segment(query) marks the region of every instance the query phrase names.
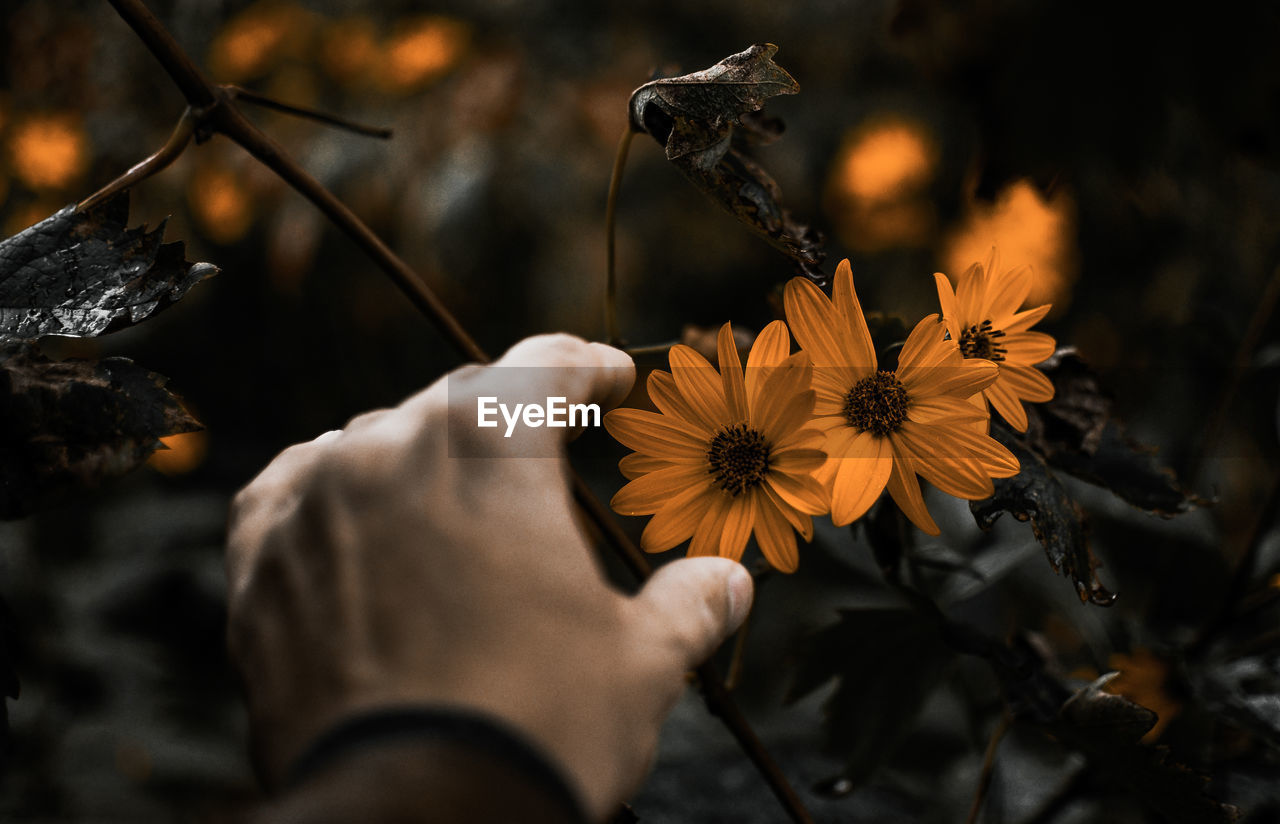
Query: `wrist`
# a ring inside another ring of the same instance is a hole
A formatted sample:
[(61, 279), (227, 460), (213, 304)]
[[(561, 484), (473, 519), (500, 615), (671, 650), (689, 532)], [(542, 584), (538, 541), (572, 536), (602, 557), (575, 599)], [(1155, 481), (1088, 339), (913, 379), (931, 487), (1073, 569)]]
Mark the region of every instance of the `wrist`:
[(345, 718), (321, 733), (294, 763), (288, 774), (285, 795), (269, 809), (270, 817), (311, 822), (348, 820), (400, 820), (412, 822), (517, 821), (544, 824), (585, 824), (582, 804), (557, 766), (520, 733), (493, 717), (465, 709), (404, 705), (364, 711)]

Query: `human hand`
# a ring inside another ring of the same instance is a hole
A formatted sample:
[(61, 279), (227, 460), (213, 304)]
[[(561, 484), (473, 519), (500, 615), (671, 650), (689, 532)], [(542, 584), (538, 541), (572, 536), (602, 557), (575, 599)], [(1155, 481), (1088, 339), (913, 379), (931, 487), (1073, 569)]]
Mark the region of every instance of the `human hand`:
[(659, 727), (684, 688), (684, 673), (703, 661), (746, 615), (752, 596), (751, 579), (738, 563), (721, 558), (689, 558), (666, 565), (632, 598), (608, 585), (576, 521), (563, 447), (568, 429), (519, 427), (506, 439), (502, 428), (477, 429), (476, 398), (493, 395), (504, 401), (563, 396), (570, 403), (617, 404), (634, 382), (634, 365), (620, 350), (559, 334), (523, 340), (492, 366), (460, 368), (395, 408), (357, 416), (345, 429), (284, 450), (234, 501), (228, 539), (229, 635), (232, 654), (245, 679), (257, 758), (269, 782), (278, 783), (291, 763), (319, 733), (355, 713), (383, 706), (410, 704), (470, 708), (491, 714), (523, 732), (561, 766), (593, 820), (602, 818), (638, 786), (655, 751)]

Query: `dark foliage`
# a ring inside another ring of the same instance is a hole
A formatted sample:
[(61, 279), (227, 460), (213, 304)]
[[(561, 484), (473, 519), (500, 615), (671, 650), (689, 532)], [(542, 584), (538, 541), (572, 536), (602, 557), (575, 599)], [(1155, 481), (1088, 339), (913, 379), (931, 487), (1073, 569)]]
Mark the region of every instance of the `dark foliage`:
[(148, 232), (143, 226), (128, 230), (129, 200), (125, 192), (84, 213), (71, 206), (0, 243), (0, 336), (31, 339), (46, 335), (90, 337), (141, 321), (180, 299), (194, 284), (218, 272), (212, 264), (186, 262), (182, 242), (162, 244), (164, 225)]
[(96, 362), (82, 361), (52, 362), (25, 341), (7, 341), (0, 348), (0, 450), (0, 515), (3, 519), (21, 517), (48, 502), (78, 490), (96, 487), (103, 481), (134, 469), (160, 446), (159, 438), (201, 428), (165, 388), (166, 379), (119, 357)]
[(772, 59), (778, 47), (765, 43), (728, 57), (708, 69), (677, 77), (654, 80), (636, 89), (629, 102), (630, 128), (648, 134), (665, 146), (666, 157), (699, 189), (740, 220), (746, 227), (789, 256), (799, 271), (820, 283), (825, 279), (820, 267), (825, 256), (821, 236), (815, 229), (797, 222), (781, 204), (781, 189), (758, 162), (749, 156), (750, 148), (772, 143), (782, 134), (782, 121), (759, 114), (767, 98), (782, 94), (796, 94), (800, 88), (794, 79)]

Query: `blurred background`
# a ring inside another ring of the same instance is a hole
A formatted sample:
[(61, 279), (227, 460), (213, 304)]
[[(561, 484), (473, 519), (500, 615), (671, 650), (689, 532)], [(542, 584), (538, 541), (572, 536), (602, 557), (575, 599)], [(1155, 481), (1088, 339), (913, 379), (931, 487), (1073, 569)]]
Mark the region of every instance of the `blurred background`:
[[(1122, 597), (1109, 611), (1079, 604), (1069, 583), (1051, 572), (1025, 523), (979, 534), (962, 503), (932, 497), (947, 538), (930, 549), (985, 563), (981, 586), (957, 586), (952, 602), (995, 632), (1036, 632), (1080, 679), (1121, 668), (1132, 698), (1162, 713), (1155, 739), (1213, 777), (1212, 794), (1273, 818), (1280, 716), (1250, 724), (1197, 699), (1181, 650), (1217, 615), (1234, 563), (1254, 541), (1259, 582), (1280, 571), (1266, 498), (1275, 481), (1280, 346), (1272, 311), (1280, 285), (1280, 30), (1274, 5), (1261, 2), (1175, 13), (1169, 5), (987, 0), (958, 11), (940, 0), (872, 0), (794, 4), (750, 0), (698, 2), (156, 0), (149, 5), (212, 79), (394, 131), (384, 142), (263, 110), (245, 110), (409, 261), (489, 352), (541, 331), (603, 337), (604, 205), (630, 91), (650, 78), (695, 71), (758, 42), (771, 42), (802, 92), (767, 104), (788, 130), (756, 156), (780, 184), (788, 209), (828, 237), (827, 271), (849, 256), (863, 305), (913, 321), (936, 308), (932, 271), (957, 275), (997, 243), (1006, 265), (1034, 265), (1033, 304), (1055, 304), (1043, 327), (1100, 369), (1123, 420), (1207, 505), (1171, 521), (1147, 515), (1081, 484), (1072, 491), (1088, 508), (1103, 582)], [(358, 411), (395, 403), (460, 362), (450, 347), (355, 247), (306, 202), (234, 145), (216, 136), (133, 190), (132, 224), (168, 221), (166, 236), (223, 270), (155, 320), (94, 341), (46, 340), (45, 350), (60, 357), (126, 356), (165, 376), (206, 430), (177, 438), (144, 469), (101, 491), (0, 528), (0, 590), (16, 618), (22, 698), (8, 703), (14, 738), (0, 806), (11, 820), (209, 820), (253, 796), (236, 681), (224, 658), (221, 547), (228, 498), (284, 446), (340, 426)], [(746, 653), (740, 698), (820, 820), (960, 821), (967, 810), (1001, 697), (980, 661), (953, 661), (902, 708), (869, 691), (860, 711), (894, 718), (898, 734), (856, 770), (822, 722), (828, 687), (784, 708), (800, 640), (847, 610), (885, 606), (875, 565), (844, 530), (824, 530), (794, 577), (766, 580)], [(95, 190), (162, 145), (186, 105), (171, 81), (106, 1), (34, 0), (5, 3), (0, 48), (0, 228), (7, 237)], [(635, 140), (621, 191), (617, 225), (621, 328), (632, 346), (680, 339), (687, 325), (757, 330), (776, 316), (791, 263), (694, 191), (646, 135)], [(768, 793), (695, 698), (674, 716), (653, 778), (634, 806), (643, 822), (780, 821)], [(1015, 728), (1001, 752), (984, 822), (1152, 821), (1124, 791), (1039, 734)], [(619, 486), (618, 446), (589, 433), (574, 455), (605, 499)], [(851, 647), (845, 685), (917, 678), (870, 647)], [(1275, 638), (1259, 647), (1257, 683), (1280, 684)]]

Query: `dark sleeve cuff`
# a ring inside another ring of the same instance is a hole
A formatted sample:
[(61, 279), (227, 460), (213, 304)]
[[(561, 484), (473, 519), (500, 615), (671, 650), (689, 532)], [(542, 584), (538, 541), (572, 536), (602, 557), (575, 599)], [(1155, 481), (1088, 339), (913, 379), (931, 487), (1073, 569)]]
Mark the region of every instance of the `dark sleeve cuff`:
[[(468, 710), (407, 706), (370, 710), (345, 719), (321, 734), (293, 764), (286, 779), (284, 804), (275, 806), (291, 820), (341, 820), (343, 815), (358, 813), (349, 820), (543, 822), (547, 824), (587, 824), (582, 804), (559, 769), (523, 735), (495, 718)], [(295, 817), (300, 805), (326, 815)]]

